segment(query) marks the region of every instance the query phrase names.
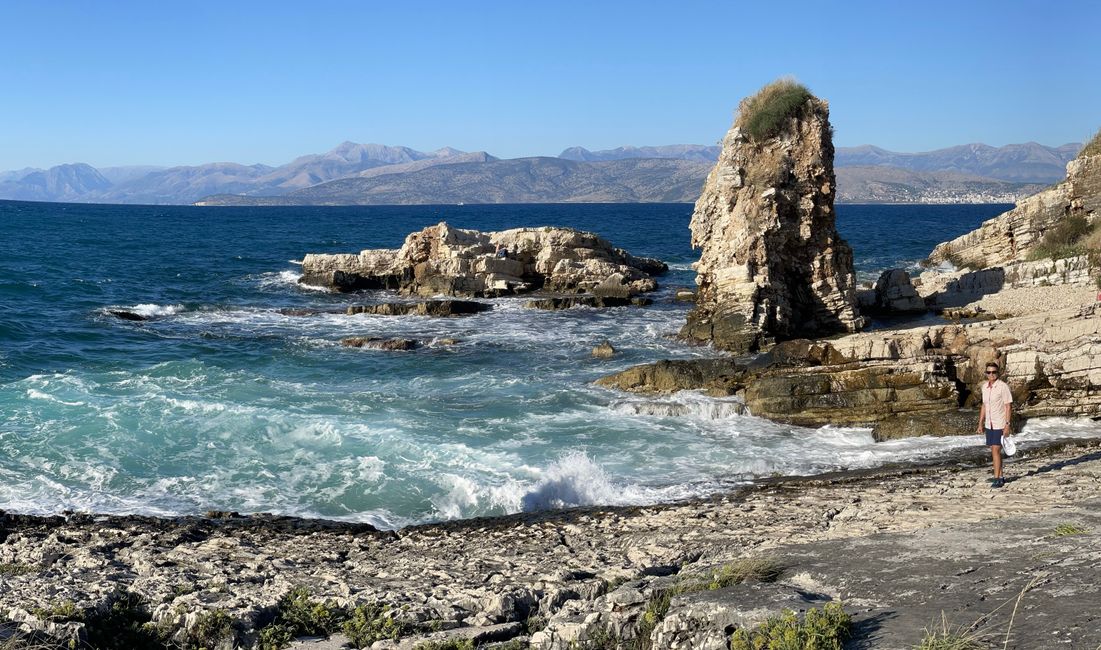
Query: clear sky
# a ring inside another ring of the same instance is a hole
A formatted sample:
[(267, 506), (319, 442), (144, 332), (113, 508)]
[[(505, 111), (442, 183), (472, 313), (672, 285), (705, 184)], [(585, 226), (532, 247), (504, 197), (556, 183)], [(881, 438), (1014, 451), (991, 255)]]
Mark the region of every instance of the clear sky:
[(745, 2), (460, 1), (308, 2), (0, 0), (0, 170), (82, 161), (97, 166), (141, 164), (176, 165), (220, 161), (281, 164), (301, 154), (323, 152), (346, 140), (435, 149), (445, 145), (507, 157), (558, 154), (564, 147), (610, 148), (627, 144), (716, 143), (728, 128), (739, 99), (778, 76), (793, 75), (830, 103), (838, 146), (872, 143), (895, 151), (921, 151), (976, 141), (994, 145), (1031, 141), (1052, 145), (1085, 140), (1101, 126), (1101, 1), (1041, 1), (799, 2), (784, 0)]

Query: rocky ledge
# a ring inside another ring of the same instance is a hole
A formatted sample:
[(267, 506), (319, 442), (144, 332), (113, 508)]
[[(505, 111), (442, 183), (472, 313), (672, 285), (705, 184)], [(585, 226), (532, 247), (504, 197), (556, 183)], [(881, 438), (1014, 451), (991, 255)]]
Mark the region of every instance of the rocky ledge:
[(401, 248), (365, 250), (357, 254), (307, 254), (303, 261), (301, 282), (342, 291), (369, 289), (394, 289), (407, 294), (490, 297), (530, 292), (539, 289), (557, 293), (591, 293), (597, 297), (625, 298), (657, 289), (653, 276), (666, 272), (667, 266), (658, 260), (634, 256), (594, 234), (566, 228), (521, 228), (489, 233), (455, 228), (441, 223), (409, 235)]
[(1009, 648), (1096, 647), (1101, 641), (1095, 587), (1101, 579), (1101, 500), (1101, 444), (1094, 440), (1045, 450), (1024, 448), (1009, 464), (1007, 487), (993, 491), (986, 480), (990, 469), (961, 457), (930, 465), (766, 482), (712, 499), (653, 507), (593, 508), (418, 526), (387, 533), (362, 525), (216, 513), (207, 518), (162, 519), (76, 515), (60, 517), (0, 516), (0, 616), (9, 631), (46, 633), (53, 640), (86, 640), (94, 647), (251, 647), (263, 641), (279, 648), (312, 624), (333, 632), (349, 619), (327, 647), (413, 648), (430, 641), (510, 642), (509, 648), (631, 647), (644, 637), (652, 648), (726, 648), (732, 630), (751, 628), (784, 607), (798, 611), (838, 602), (852, 619), (850, 648), (913, 648), (943, 614), (951, 625), (980, 624), (978, 633)]
[(1101, 407), (1101, 305), (1089, 305), (1034, 315), (964, 324), (954, 323), (897, 330), (867, 332), (824, 341), (795, 340), (782, 343), (752, 361), (730, 358), (659, 362), (636, 366), (596, 381), (601, 386), (635, 392), (666, 393), (689, 389), (703, 390), (715, 396), (740, 395), (751, 414), (808, 427), (828, 424), (873, 426), (877, 439), (917, 435), (968, 435), (977, 425), (977, 391), (986, 362), (999, 363), (1014, 395), (1017, 413), (1022, 417), (1096, 415)]

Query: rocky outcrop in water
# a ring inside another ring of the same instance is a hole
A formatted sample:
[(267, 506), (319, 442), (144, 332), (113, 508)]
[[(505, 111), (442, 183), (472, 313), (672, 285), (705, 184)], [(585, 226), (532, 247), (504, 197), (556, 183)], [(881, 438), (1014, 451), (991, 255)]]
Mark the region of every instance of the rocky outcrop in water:
[(356, 305), (350, 306), (345, 310), (348, 315), (366, 314), (391, 316), (398, 315), (411, 315), (445, 317), (475, 314), (492, 309), (492, 304), (474, 301), (454, 300), (429, 300), (421, 302), (384, 303), (368, 305)]
[(395, 289), (407, 294), (488, 297), (528, 292), (539, 289), (559, 293), (577, 293), (592, 292), (596, 295), (623, 298), (656, 289), (658, 285), (652, 276), (665, 272), (667, 266), (658, 260), (633, 256), (594, 234), (566, 228), (522, 228), (490, 233), (454, 228), (442, 223), (409, 235), (401, 249), (365, 250), (358, 254), (325, 255), (309, 254), (304, 257), (302, 283), (345, 291), (365, 289)]
[(710, 342), (719, 348), (739, 352), (766, 348), (776, 340), (855, 331), (863, 322), (857, 311), (851, 248), (836, 232), (834, 208), (835, 186), (832, 135), (826, 102), (809, 96), (783, 119), (776, 134), (757, 140), (745, 130), (749, 109), (760, 96), (743, 101), (738, 118), (724, 139), (719, 161), (708, 177), (691, 220), (692, 244), (702, 252), (697, 266), (697, 305), (681, 334), (689, 339)]
[(1020, 201), (1015, 208), (983, 223), (978, 229), (936, 246), (929, 258), (935, 262), (948, 261), (960, 266), (982, 269), (1026, 260), (1041, 241), (1047, 231), (1068, 217), (1081, 216), (1092, 223), (1101, 212), (1101, 155), (1080, 157), (1067, 163), (1067, 176), (1063, 182)]

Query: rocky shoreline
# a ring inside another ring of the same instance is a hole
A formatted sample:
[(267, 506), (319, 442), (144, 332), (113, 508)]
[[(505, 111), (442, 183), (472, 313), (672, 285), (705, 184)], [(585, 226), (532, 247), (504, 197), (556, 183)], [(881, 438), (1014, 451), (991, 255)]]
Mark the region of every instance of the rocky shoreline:
[[(39, 631), (59, 640), (84, 639), (122, 597), (176, 646), (197, 647), (197, 629), (208, 635), (212, 616), (224, 622), (209, 647), (251, 647), (277, 618), (287, 595), (296, 589), (333, 608), (382, 607), (403, 623), (399, 640), (376, 640), (370, 648), (410, 647), (446, 639), (496, 639), (531, 648), (629, 647), (641, 632), (658, 648), (721, 648), (735, 625), (753, 625), (784, 608), (804, 609), (838, 600), (854, 619), (852, 648), (911, 648), (944, 612), (953, 623), (966, 625), (990, 615), (985, 634), (1010, 635), (1010, 648), (1095, 647), (1101, 640), (1097, 585), (1101, 576), (1101, 492), (1101, 441), (1086, 440), (1024, 450), (1009, 463), (1007, 488), (991, 491), (982, 450), (930, 463), (802, 478), (772, 479), (711, 499), (644, 507), (597, 507), (458, 521), (380, 532), (367, 525), (226, 513), (170, 519), (73, 514), (53, 517), (0, 515), (0, 618), (14, 622), (22, 632)], [(783, 567), (776, 579), (673, 596), (659, 620), (643, 624), (652, 601), (687, 580), (703, 577), (748, 558), (765, 558)], [(1031, 582), (1011, 631), (1003, 604)], [(337, 633), (327, 647), (339, 647), (349, 640)], [(1055, 534), (1062, 525), (1073, 534)]]

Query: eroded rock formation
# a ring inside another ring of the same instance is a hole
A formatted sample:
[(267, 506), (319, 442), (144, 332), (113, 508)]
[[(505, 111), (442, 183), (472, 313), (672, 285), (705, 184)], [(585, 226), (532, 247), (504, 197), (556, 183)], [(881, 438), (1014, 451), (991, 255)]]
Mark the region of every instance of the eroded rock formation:
[[(453, 228), (442, 222), (409, 235), (400, 249), (365, 250), (358, 254), (309, 254), (304, 257), (302, 283), (347, 291), (363, 289), (395, 289), (407, 294), (488, 297), (527, 292), (538, 289), (562, 293), (590, 292), (598, 296), (625, 298), (658, 288), (652, 276), (667, 271), (666, 265), (658, 260), (634, 256), (594, 234), (566, 228), (521, 228), (489, 233)], [(496, 254), (502, 248), (505, 256)]]
[(631, 368), (598, 380), (598, 385), (635, 392), (661, 393), (700, 388), (712, 395), (741, 395), (753, 415), (810, 427), (828, 424), (875, 426), (877, 438), (933, 434), (971, 434), (978, 419), (974, 410), (959, 414), (960, 407), (976, 408), (984, 364), (998, 361), (1015, 397), (1015, 411), (1023, 417), (1097, 415), (1101, 406), (1101, 303), (1073, 309), (993, 321), (863, 333), (828, 341), (787, 341), (750, 363), (727, 359), (664, 361)]
[(863, 322), (857, 311), (851, 248), (835, 231), (833, 149), (827, 103), (811, 96), (784, 120), (777, 135), (756, 141), (743, 130), (747, 102), (743, 102), (738, 119), (725, 137), (719, 161), (709, 175), (691, 221), (692, 245), (702, 250), (697, 266), (698, 303), (681, 334), (690, 339), (712, 342), (718, 348), (740, 352), (766, 348), (776, 340), (855, 331)]
[(1057, 185), (1019, 201), (1015, 208), (983, 223), (978, 229), (935, 247), (929, 258), (934, 262), (949, 261), (959, 266), (965, 265), (977, 269), (999, 266), (1026, 260), (1029, 254), (1041, 241), (1046, 231), (1067, 217), (1082, 216), (1092, 223), (1101, 212), (1101, 155), (1080, 157), (1068, 163), (1066, 179)]

